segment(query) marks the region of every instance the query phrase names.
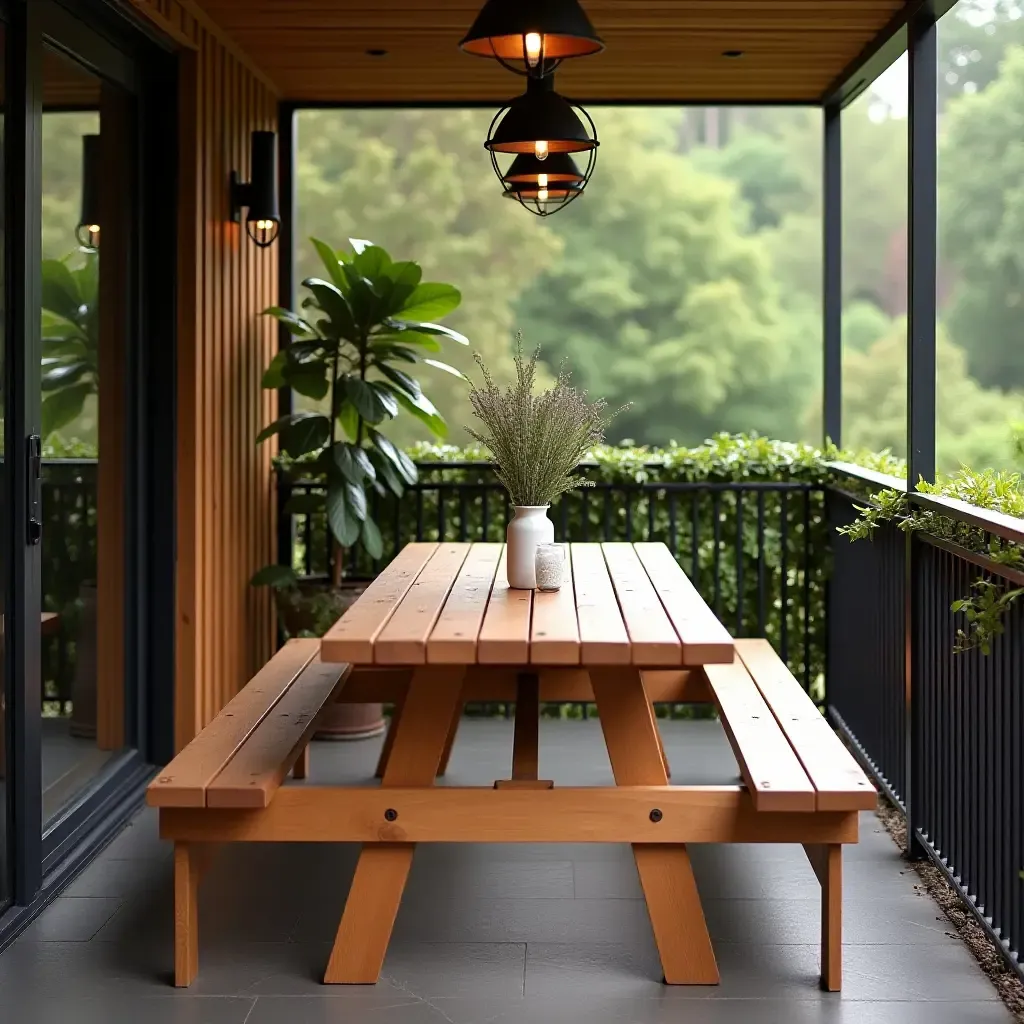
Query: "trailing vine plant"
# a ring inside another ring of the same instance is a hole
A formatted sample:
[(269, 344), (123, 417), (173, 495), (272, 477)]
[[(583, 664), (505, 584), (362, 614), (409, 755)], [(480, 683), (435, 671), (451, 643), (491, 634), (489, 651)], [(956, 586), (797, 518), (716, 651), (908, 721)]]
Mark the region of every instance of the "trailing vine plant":
[[(849, 526), (838, 530), (853, 541), (869, 538), (882, 523), (895, 522), (904, 532), (921, 531), (988, 558), (993, 562), (1012, 570), (1024, 570), (1024, 551), (1019, 545), (995, 536), (981, 528), (932, 510), (912, 507), (904, 490), (884, 489), (870, 495), (870, 504), (856, 507), (859, 517)], [(1024, 587), (1013, 587), (1006, 578), (991, 572), (972, 582), (970, 593), (951, 604), (951, 611), (964, 616), (964, 626), (958, 628), (955, 651), (961, 653), (976, 649), (987, 655), (991, 652), (993, 641), (1004, 632), (1006, 612), (1024, 592)], [(958, 473), (932, 484), (920, 480), (916, 487), (917, 492), (951, 498), (985, 509), (1024, 519), (1024, 490), (1020, 474), (1015, 472), (977, 471), (962, 467)]]

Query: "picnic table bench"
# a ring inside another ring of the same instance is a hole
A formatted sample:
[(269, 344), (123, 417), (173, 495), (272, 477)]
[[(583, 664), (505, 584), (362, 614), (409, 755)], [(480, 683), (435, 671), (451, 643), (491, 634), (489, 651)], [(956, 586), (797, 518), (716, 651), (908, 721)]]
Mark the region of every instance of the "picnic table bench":
[[(571, 544), (565, 586), (555, 594), (512, 590), (506, 585), (502, 544), (413, 543), (404, 549), (321, 641), (291, 641), (152, 782), (147, 799), (160, 808), (161, 835), (175, 842), (175, 983), (189, 985), (198, 970), (197, 882), (216, 844), (239, 841), (361, 842), (362, 849), (325, 974), (326, 983), (371, 984), (377, 982), (417, 842), (631, 843), (667, 984), (717, 984), (719, 975), (687, 850), (687, 843), (802, 843), (822, 890), (822, 984), (835, 991), (841, 984), (841, 848), (858, 840), (858, 812), (875, 806), (871, 783), (771, 647), (763, 640), (732, 640), (663, 544)], [(305, 776), (306, 747), (322, 711), (332, 700), (393, 703), (395, 711), (378, 768), (380, 787), (281, 785), (290, 770)], [(541, 701), (595, 701), (616, 785), (569, 789), (538, 777), (538, 716)], [(671, 785), (653, 706), (656, 701), (715, 703), (744, 782), (710, 786)], [(443, 773), (465, 703), (480, 700), (516, 701), (510, 775), (478, 787), (434, 786)]]

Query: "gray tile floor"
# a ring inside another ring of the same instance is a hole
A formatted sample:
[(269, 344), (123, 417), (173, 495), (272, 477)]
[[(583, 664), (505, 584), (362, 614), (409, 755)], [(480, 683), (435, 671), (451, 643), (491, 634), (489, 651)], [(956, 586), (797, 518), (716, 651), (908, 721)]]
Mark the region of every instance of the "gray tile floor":
[[(716, 988), (667, 988), (663, 985), (631, 855), (625, 846), (438, 846), (419, 849), (381, 982), (376, 987), (324, 988), (320, 980), (357, 853), (351, 846), (284, 845), (238, 846), (222, 852), (201, 893), (201, 968), (193, 988), (181, 993), (170, 987), (172, 912), (170, 849), (157, 838), (155, 814), (145, 810), (0, 959), (0, 1020), (31, 1024), (322, 1024), (576, 1024), (1005, 1024), (1013, 1019), (933, 903), (919, 891), (874, 815), (863, 815), (861, 844), (846, 852), (845, 992), (827, 995), (818, 989), (818, 886), (798, 847), (696, 847), (692, 853), (723, 980)], [(551, 722), (542, 731), (541, 775), (576, 785), (608, 782), (611, 774), (596, 723)], [(717, 723), (668, 723), (665, 742), (677, 783), (734, 781), (737, 768)], [(509, 723), (465, 722), (455, 750), (448, 783), (483, 784), (506, 773), (511, 743)], [(367, 779), (375, 761), (378, 743), (313, 745), (313, 781)]]

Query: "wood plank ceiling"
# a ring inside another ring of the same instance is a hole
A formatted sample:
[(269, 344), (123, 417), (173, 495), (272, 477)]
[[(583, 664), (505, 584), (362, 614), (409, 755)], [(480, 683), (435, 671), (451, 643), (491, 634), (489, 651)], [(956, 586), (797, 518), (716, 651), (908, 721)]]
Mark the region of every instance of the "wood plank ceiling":
[[(585, 9), (608, 47), (603, 53), (567, 62), (558, 73), (558, 91), (575, 99), (594, 101), (818, 101), (830, 85), (887, 24), (904, 0), (584, 0)], [(457, 46), (483, 0), (201, 0), (205, 9), (272, 78), (286, 99), (345, 103), (502, 101), (519, 92), (517, 79), (492, 61), (462, 54)], [(743, 56), (730, 58), (724, 52), (739, 50)]]

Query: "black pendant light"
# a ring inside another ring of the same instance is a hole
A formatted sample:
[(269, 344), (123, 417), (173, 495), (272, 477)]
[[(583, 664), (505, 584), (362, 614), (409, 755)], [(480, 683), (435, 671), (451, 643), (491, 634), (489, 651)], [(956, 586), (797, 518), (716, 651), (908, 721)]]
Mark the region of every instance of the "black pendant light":
[(93, 252), (98, 250), (100, 242), (100, 194), (99, 187), (101, 170), (100, 159), (100, 135), (90, 134), (82, 136), (82, 169), (81, 210), (79, 222), (76, 229), (76, 237), (83, 249)]
[[(516, 199), (531, 212), (544, 216), (556, 211), (581, 194), (589, 181), (596, 163), (596, 151), (599, 143), (594, 122), (584, 108), (572, 103), (554, 91), (553, 76), (530, 80), (525, 93), (501, 109), (493, 119), (485, 146), (491, 154), (492, 167), (503, 188), (506, 197)], [(515, 159), (506, 171), (498, 163), (498, 154), (515, 155)], [(582, 172), (572, 158), (572, 153), (587, 153), (587, 163)]]
[(247, 233), (254, 243), (261, 248), (269, 247), (277, 238), (280, 227), (280, 217), (278, 207), (278, 164), (276, 134), (270, 131), (252, 131), (250, 141), (250, 181), (243, 182), (236, 171), (231, 171), (230, 184), (232, 219), (240, 223), (242, 208), (247, 210), (245, 220)]
[(587, 175), (581, 172), (572, 157), (566, 153), (554, 153), (542, 161), (533, 154), (524, 153), (517, 156), (508, 170), (501, 179), (505, 187), (504, 197), (518, 201), (525, 208), (536, 215), (545, 216), (558, 211), (582, 193), (587, 181)]
[(517, 73), (540, 77), (550, 74), (564, 59), (595, 54), (605, 47), (578, 0), (488, 0), (460, 45), (466, 53), (497, 59), (501, 64)]

